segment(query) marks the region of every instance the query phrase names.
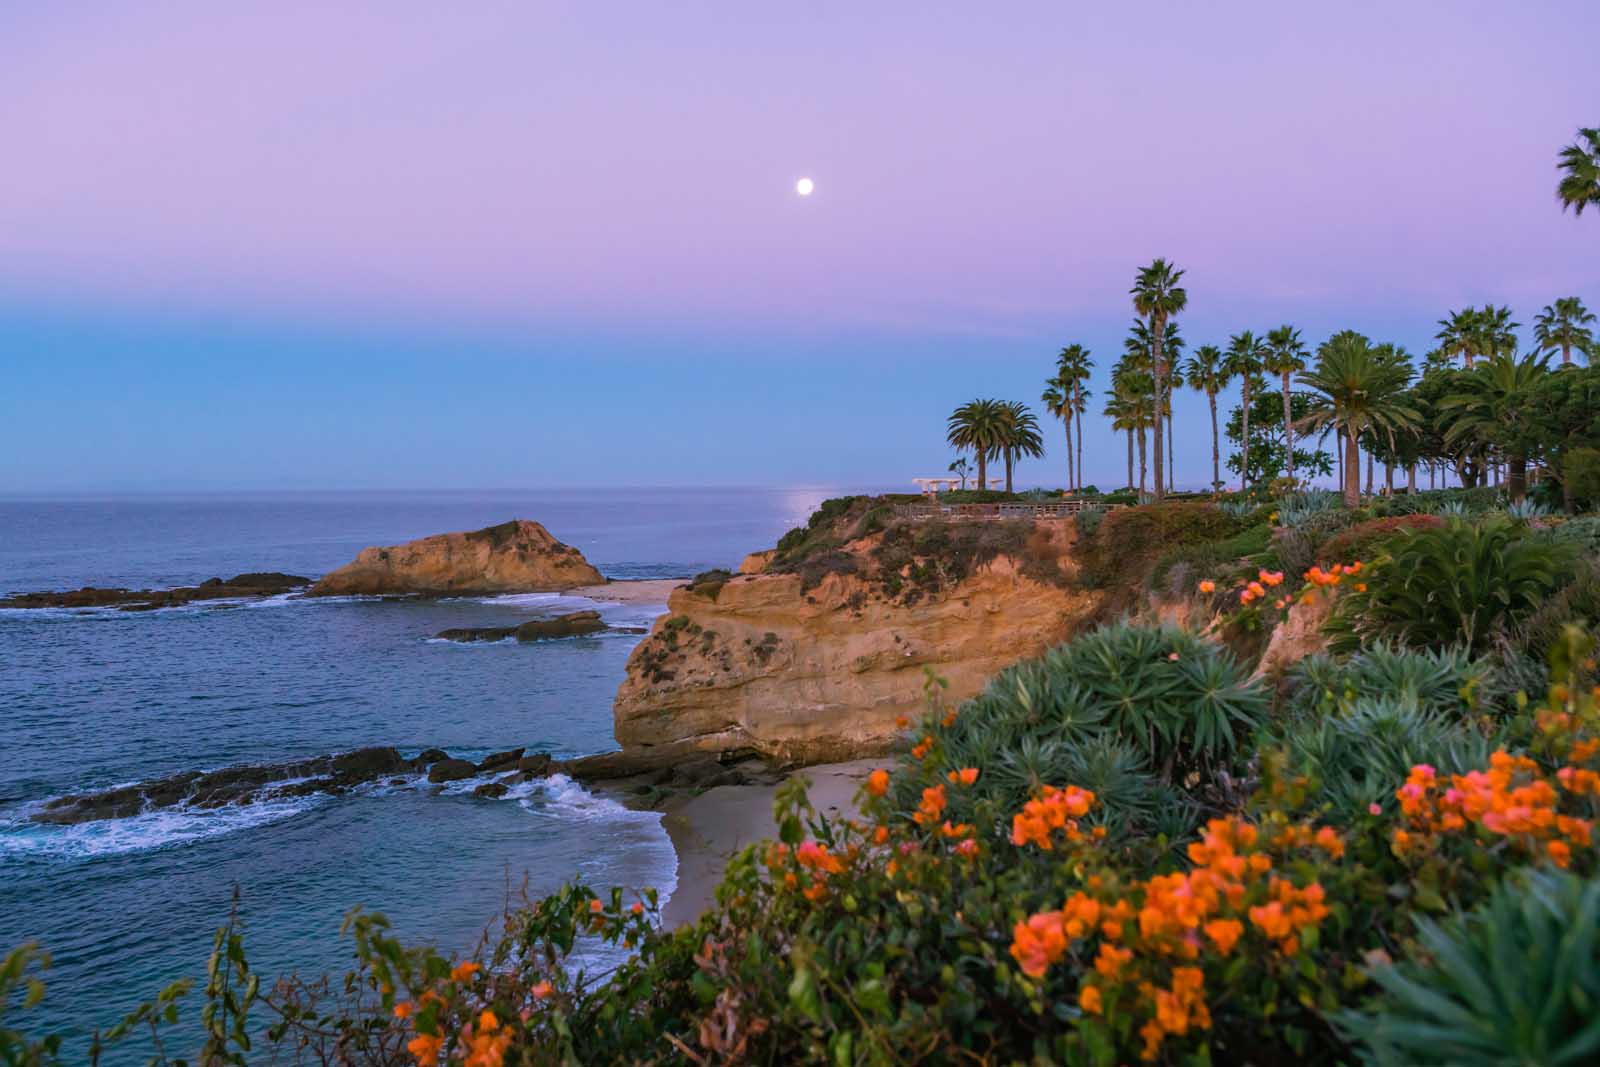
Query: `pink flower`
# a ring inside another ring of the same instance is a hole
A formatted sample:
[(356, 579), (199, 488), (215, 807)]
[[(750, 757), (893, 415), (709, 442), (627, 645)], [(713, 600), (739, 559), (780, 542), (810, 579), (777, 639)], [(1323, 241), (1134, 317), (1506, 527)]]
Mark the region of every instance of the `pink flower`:
[(1376, 803), (1371, 803), (1368, 808), (1369, 814), (1376, 816), (1381, 815), (1382, 809), (1380, 805)]

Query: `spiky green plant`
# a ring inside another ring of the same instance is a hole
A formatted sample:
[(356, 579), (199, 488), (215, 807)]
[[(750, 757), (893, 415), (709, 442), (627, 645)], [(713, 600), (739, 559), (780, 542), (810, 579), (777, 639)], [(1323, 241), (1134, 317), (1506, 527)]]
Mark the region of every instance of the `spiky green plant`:
[(1506, 1065), (1576, 1067), (1600, 1060), (1600, 881), (1545, 869), (1501, 884), (1481, 908), (1440, 921), (1418, 919), (1419, 959), (1373, 969), (1370, 974), (1382, 992), (1369, 1011), (1346, 1013), (1337, 1023), (1348, 1040), (1365, 1047), (1368, 1062), (1386, 1067), (1484, 1067)]
[(1472, 704), (1475, 690), (1482, 684), (1489, 666), (1460, 648), (1404, 649), (1382, 642), (1343, 659), (1318, 654), (1304, 659), (1289, 671), (1289, 694), (1285, 705), (1291, 718), (1319, 717), (1343, 712), (1361, 700), (1383, 699), (1413, 705), (1425, 713), (1458, 716)]
[(1462, 773), (1486, 765), (1491, 747), (1485, 734), (1442, 713), (1425, 709), (1412, 699), (1358, 698), (1343, 714), (1307, 719), (1290, 729), (1284, 739), (1294, 770), (1309, 776), (1320, 785), (1319, 801), (1330, 804), (1341, 820), (1357, 818), (1375, 804), (1391, 812), (1396, 806), (1395, 789), (1416, 763), (1432, 764), (1441, 774)]
[(1453, 518), (1441, 528), (1403, 532), (1375, 562), (1360, 587), (1344, 595), (1331, 626), (1335, 650), (1347, 651), (1388, 640), (1412, 647), (1445, 647), (1458, 644), (1475, 654), (1484, 650), (1495, 633), (1524, 619), (1558, 586), (1569, 554), (1550, 540), (1531, 536), (1501, 518), (1474, 524)]

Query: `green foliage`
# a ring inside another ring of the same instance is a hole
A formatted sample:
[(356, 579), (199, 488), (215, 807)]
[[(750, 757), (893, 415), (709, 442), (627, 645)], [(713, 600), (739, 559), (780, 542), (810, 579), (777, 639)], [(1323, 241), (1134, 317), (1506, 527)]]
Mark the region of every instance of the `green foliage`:
[(734, 577), (728, 570), (719, 568), (696, 575), (690, 582), (687, 588), (693, 594), (703, 596), (713, 601), (717, 600), (723, 586)]
[(1272, 528), (1264, 523), (1249, 527), (1224, 540), (1180, 547), (1164, 554), (1158, 559), (1150, 575), (1149, 586), (1155, 589), (1165, 588), (1169, 593), (1191, 592), (1194, 580), (1203, 577), (1226, 581), (1235, 576), (1233, 572), (1242, 570), (1252, 576), (1254, 571), (1270, 562), (1267, 558), (1272, 542)]
[(1308, 524), (1313, 519), (1344, 508), (1339, 494), (1329, 491), (1308, 491), (1285, 495), (1278, 500), (1278, 525), (1289, 528), (1296, 529)]
[(1342, 1015), (1339, 1025), (1349, 1040), (1364, 1047), (1369, 1062), (1384, 1067), (1470, 1067), (1517, 1064), (1557, 1067), (1595, 1063), (1600, 1053), (1600, 880), (1541, 870), (1502, 885), (1474, 912), (1441, 920), (1418, 919), (1417, 934), (1423, 958), (1371, 969), (1370, 974), (1382, 992), (1368, 1011)]
[(1384, 700), (1415, 707), (1426, 713), (1458, 717), (1472, 708), (1474, 691), (1480, 687), (1490, 667), (1484, 660), (1474, 659), (1462, 648), (1403, 649), (1380, 643), (1342, 659), (1320, 654), (1306, 658), (1289, 671), (1289, 694), (1284, 707), (1291, 718), (1301, 719), (1335, 714), (1361, 700)]
[(1566, 453), (1562, 468), (1564, 480), (1572, 498), (1576, 501), (1592, 505), (1600, 504), (1600, 448), (1590, 447), (1573, 448)]
[(1336, 648), (1347, 650), (1387, 640), (1413, 647), (1445, 647), (1458, 643), (1475, 652), (1485, 649), (1495, 634), (1524, 620), (1559, 586), (1569, 555), (1546, 539), (1528, 536), (1502, 519), (1473, 524), (1454, 518), (1441, 528), (1407, 533), (1391, 544), (1389, 553), (1375, 560), (1365, 578), (1366, 591), (1353, 590), (1343, 595), (1332, 628)]
[(1237, 522), (1210, 503), (1179, 501), (1125, 508), (1107, 514), (1092, 536), (1079, 541), (1078, 550), (1083, 580), (1092, 587), (1137, 581), (1160, 554), (1178, 546), (1223, 540), (1237, 532)]

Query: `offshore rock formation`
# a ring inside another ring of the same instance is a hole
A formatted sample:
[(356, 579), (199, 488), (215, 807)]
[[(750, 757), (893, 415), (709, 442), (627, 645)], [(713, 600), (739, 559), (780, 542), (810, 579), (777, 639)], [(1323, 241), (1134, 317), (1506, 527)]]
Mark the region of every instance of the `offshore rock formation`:
[(195, 586), (155, 590), (87, 587), (69, 591), (53, 591), (19, 594), (8, 599), (0, 599), (0, 608), (82, 608), (115, 607), (123, 611), (147, 611), (184, 605), (196, 601), (261, 598), (279, 595), (310, 584), (309, 578), (275, 572), (254, 572), (225, 579), (214, 577)]
[[(514, 637), (521, 643), (561, 637), (578, 636), (605, 631), (609, 628), (598, 611), (586, 610), (543, 619), (537, 619), (515, 626), (493, 627), (453, 628), (439, 632), (434, 638), (459, 642), (492, 642)], [(628, 630), (633, 628), (618, 628)]]
[(437, 535), (395, 546), (367, 548), (351, 563), (323, 577), (308, 591), (311, 596), (409, 594), (428, 596), (486, 595), (559, 590), (599, 584), (605, 579), (576, 549), (557, 541), (539, 522), (515, 520), (476, 531)]
[(950, 707), (977, 693), (997, 671), (1071, 636), (1098, 613), (1104, 594), (1072, 587), (1074, 523), (1045, 522), (897, 526), (827, 548), (800, 562), (767, 555), (762, 572), (674, 590), (667, 612), (633, 653), (614, 705), (614, 732), (624, 751), (615, 755), (628, 768), (667, 763), (696, 752), (755, 752), (769, 759), (810, 763), (857, 757), (888, 748), (898, 733), (896, 717), (920, 712), (927, 667), (949, 683), (942, 696)]

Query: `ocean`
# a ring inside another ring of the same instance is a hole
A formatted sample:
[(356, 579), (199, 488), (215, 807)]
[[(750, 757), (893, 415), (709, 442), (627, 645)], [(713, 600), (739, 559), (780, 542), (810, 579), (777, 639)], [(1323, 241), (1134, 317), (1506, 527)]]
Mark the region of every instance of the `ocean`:
[[(598, 886), (673, 887), (676, 859), (655, 814), (628, 810), (559, 776), (492, 800), (471, 796), (472, 780), (435, 794), (420, 782), (374, 784), (340, 797), (318, 796), (203, 812), (174, 809), (70, 827), (43, 827), (26, 816), (47, 798), (182, 772), (391, 744), (408, 756), (432, 746), (469, 759), (516, 746), (570, 757), (614, 748), (610, 704), (638, 635), (608, 633), (536, 643), (455, 644), (430, 639), (446, 627), (508, 625), (539, 616), (596, 606), (611, 624), (647, 626), (666, 605), (594, 603), (570, 596), (532, 595), (426, 601), (349, 598), (211, 602), (151, 612), (0, 609), (0, 952), (32, 940), (53, 955), (45, 1002), (6, 1025), (66, 1034), (71, 1051), (173, 979), (202, 976), (214, 929), (226, 919), (236, 886), (252, 965), (262, 974), (343, 972), (353, 958), (338, 926), (352, 906), (387, 914), (402, 939), (465, 950), (524, 881), (539, 896), (578, 876)], [(768, 546), (836, 490), (641, 490), (0, 497), (0, 594), (84, 586), (168, 587), (265, 569), (316, 577), (350, 560), (361, 548), (521, 518), (537, 519), (613, 579), (678, 577), (738, 564), (744, 553)], [(137, 1042), (102, 1060), (109, 1067), (144, 1062)]]

